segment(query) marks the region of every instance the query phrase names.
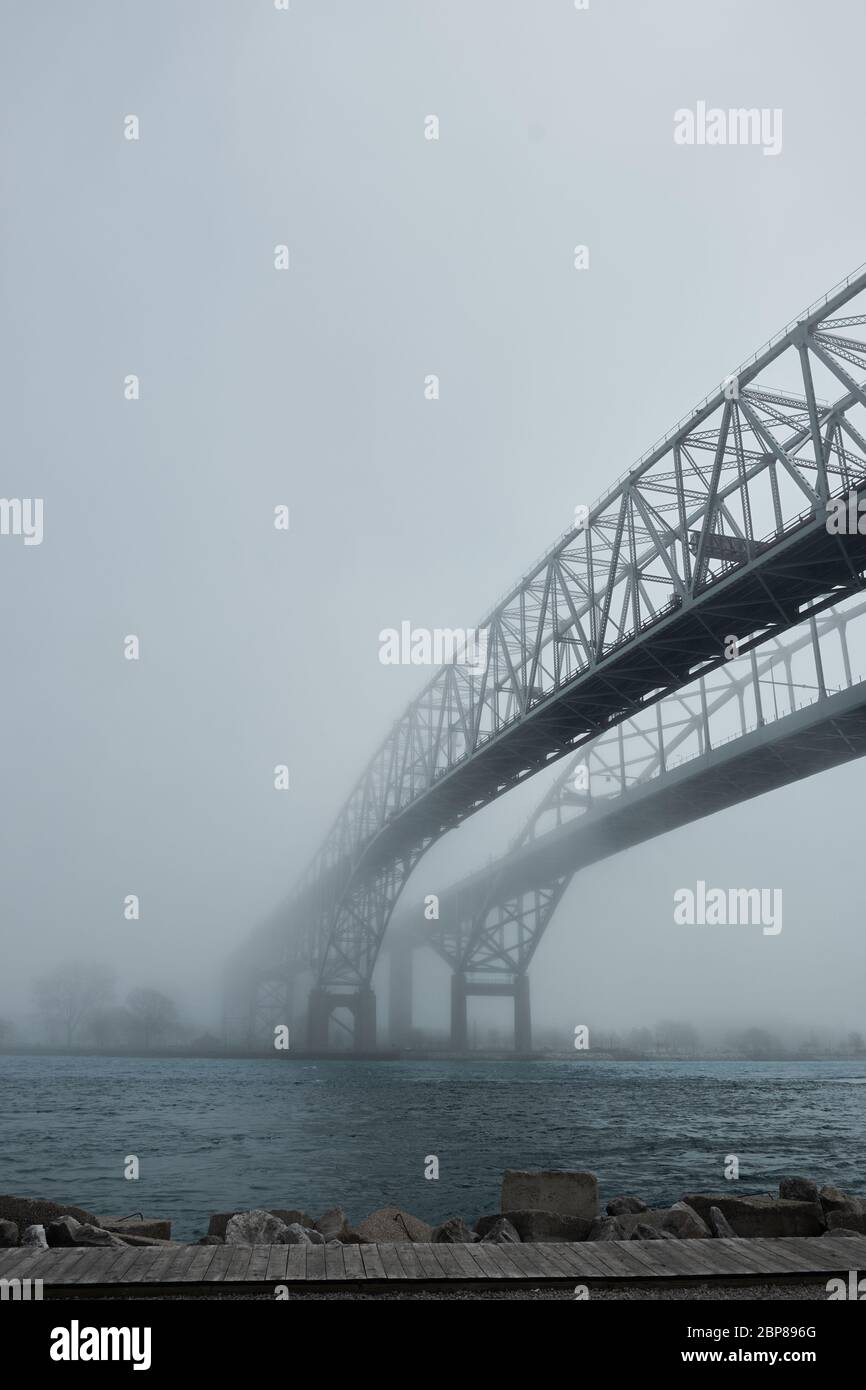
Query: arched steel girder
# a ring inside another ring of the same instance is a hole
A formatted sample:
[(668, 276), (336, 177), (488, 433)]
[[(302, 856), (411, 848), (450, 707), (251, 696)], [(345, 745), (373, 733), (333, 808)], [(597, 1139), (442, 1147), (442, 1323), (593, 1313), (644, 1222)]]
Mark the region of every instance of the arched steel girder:
[[(830, 610), (763, 652), (760, 661), (752, 654), (742, 675), (734, 662), (698, 691), (682, 692), (657, 704), (654, 725), (644, 727), (635, 719), (589, 743), (558, 777), (501, 860), (492, 863), (440, 895), (440, 920), (413, 931), (413, 940), (433, 947), (457, 972), (514, 975), (525, 971), (574, 874), (586, 865), (687, 821), (760, 793), (762, 777), (768, 787), (797, 779), (794, 764), (771, 771), (763, 763), (752, 779), (730, 770), (783, 749), (801, 752), (797, 740), (805, 739), (809, 754), (802, 758), (800, 776), (866, 753), (866, 682), (853, 679), (848, 638), (851, 623), (866, 629), (866, 602), (856, 599), (841, 612)], [(828, 688), (824, 675), (832, 645), (838, 642), (843, 678), (838, 688)], [(641, 796), (640, 815), (614, 832), (617, 809), (630, 814), (635, 792)], [(696, 795), (695, 787), (711, 760), (717, 785)], [(732, 736), (721, 718), (735, 709), (740, 731)], [(756, 716), (755, 728), (746, 727), (746, 696)], [(792, 673), (796, 659), (806, 662), (805, 681)], [(588, 787), (573, 784), (583, 768), (589, 769)], [(781, 713), (775, 696), (777, 683), (786, 691)], [(593, 795), (594, 779), (614, 782)], [(677, 758), (677, 749), (691, 749), (692, 754)], [(799, 718), (797, 730), (788, 727), (793, 715)], [(772, 707), (761, 688), (774, 694)], [(714, 734), (726, 728), (721, 744)]]
[[(451, 662), (438, 672), (391, 730), (357, 784), (305, 876), (288, 923), (297, 960), (310, 964), (321, 983), (367, 983), (388, 918), (414, 863), (436, 838), (514, 785), (665, 695), (722, 665), (724, 638), (734, 632), (748, 649), (862, 587), (866, 537), (828, 533), (827, 499), (866, 491), (866, 396), (861, 379), (866, 367), (866, 346), (847, 331), (866, 322), (866, 313), (833, 316), (866, 288), (866, 272), (859, 272), (788, 328), (661, 441), (590, 510), (585, 526), (568, 532), (482, 622), (483, 658), (475, 668)], [(769, 370), (788, 375), (784, 391), (765, 379)]]

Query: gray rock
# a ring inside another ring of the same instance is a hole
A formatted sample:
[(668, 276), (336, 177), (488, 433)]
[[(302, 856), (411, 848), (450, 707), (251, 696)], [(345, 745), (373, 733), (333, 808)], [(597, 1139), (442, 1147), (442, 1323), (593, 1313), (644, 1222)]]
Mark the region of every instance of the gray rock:
[(207, 1234), (199, 1239), (196, 1244), (200, 1246), (204, 1246), (221, 1245), (225, 1244), (224, 1237), (222, 1236)]
[(716, 1205), (709, 1208), (708, 1219), (708, 1223), (713, 1235), (717, 1238), (731, 1238), (735, 1237), (735, 1232), (721, 1211)]
[[(287, 1225), (297, 1223), (307, 1228), (311, 1227), (316, 1223), (304, 1212), (293, 1209), (269, 1209), (271, 1214)], [(233, 1216), (244, 1214), (239, 1212), (213, 1213), (209, 1219), (208, 1234), (224, 1239), (228, 1223)]]
[[(294, 1222), (284, 1227), (284, 1235), (279, 1243), (293, 1245), (310, 1245), (314, 1243), (311, 1237), (311, 1229), (304, 1228), (300, 1223)], [(324, 1238), (320, 1233), (315, 1232), (319, 1243), (324, 1243)]]
[(437, 1243), (461, 1244), (476, 1242), (479, 1238), (478, 1234), (469, 1228), (465, 1221), (460, 1216), (452, 1216), (433, 1229), (430, 1242)]
[[(603, 1216), (593, 1220), (585, 1238), (589, 1241), (607, 1241), (620, 1240), (629, 1238), (622, 1225), (619, 1217)], [(634, 1227), (639, 1223), (635, 1222)]]
[(708, 1221), (710, 1207), (716, 1207), (727, 1220), (738, 1238), (804, 1236), (817, 1236), (823, 1233), (825, 1222), (821, 1207), (817, 1204), (779, 1199), (761, 1195), (732, 1196), (727, 1193), (710, 1194), (687, 1194), (682, 1202), (694, 1210), (703, 1220)]
[(328, 1242), (335, 1241), (344, 1242), (351, 1234), (349, 1224), (344, 1211), (339, 1208), (332, 1208), (314, 1223), (314, 1227)]
[(98, 1217), (87, 1211), (76, 1206), (63, 1205), (43, 1198), (21, 1198), (10, 1195), (0, 1195), (0, 1218), (14, 1221), (21, 1231), (34, 1224), (40, 1224), (45, 1226), (63, 1216), (68, 1215), (83, 1223), (97, 1226), (101, 1224)]
[(85, 1246), (92, 1247), (109, 1247), (124, 1248), (124, 1243), (121, 1238), (90, 1223), (81, 1223), (71, 1216), (63, 1216), (47, 1225), (45, 1232), (49, 1247), (58, 1248)]
[[(559, 1242), (573, 1242), (585, 1239), (592, 1223), (588, 1219), (540, 1210), (517, 1210), (502, 1213), (514, 1227), (522, 1242), (554, 1243)], [(483, 1237), (497, 1218), (482, 1218), (476, 1225), (476, 1231)]]
[(4, 1218), (0, 1218), (0, 1248), (17, 1246), (19, 1239), (19, 1229), (16, 1222)]
[(415, 1242), (430, 1242), (432, 1234), (432, 1228), (424, 1222), (396, 1207), (387, 1207), (374, 1212), (357, 1225), (356, 1234), (367, 1242), (389, 1243), (410, 1241)]
[(662, 1227), (657, 1227), (638, 1221), (633, 1229), (629, 1238), (633, 1240), (676, 1240), (678, 1236)]
[(844, 1193), (834, 1185), (826, 1185), (819, 1190), (819, 1200), (826, 1218), (832, 1212), (843, 1212), (860, 1213), (864, 1205), (861, 1198)]
[(41, 1249), (48, 1249), (48, 1242), (44, 1226), (41, 1224), (32, 1224), (25, 1229), (21, 1237), (21, 1245)]
[(256, 1209), (233, 1215), (228, 1222), (225, 1231), (225, 1244), (250, 1246), (262, 1244), (290, 1244), (286, 1234), (289, 1228), (282, 1220), (264, 1209)]
[(679, 1202), (672, 1205), (662, 1220), (662, 1228), (666, 1231), (672, 1232), (678, 1239), (707, 1238), (711, 1236), (710, 1228), (704, 1219), (692, 1208), (684, 1202)]
[(639, 1198), (634, 1196), (622, 1196), (613, 1199), (607, 1203), (606, 1210), (609, 1216), (619, 1216), (625, 1214), (638, 1214), (649, 1210), (648, 1205)]
[(779, 1195), (780, 1199), (803, 1201), (813, 1203), (819, 1202), (819, 1194), (817, 1184), (811, 1180), (801, 1177), (791, 1176), (780, 1179), (779, 1188)]
[(860, 1231), (849, 1229), (843, 1226), (830, 1229), (824, 1232), (824, 1237), (833, 1236), (849, 1237), (853, 1236), (858, 1238), (864, 1233)]
[(693, 1209), (679, 1203), (669, 1208), (650, 1209), (643, 1213), (637, 1214), (626, 1213), (616, 1219), (622, 1232), (622, 1239), (629, 1239), (638, 1224), (645, 1224), (679, 1239), (709, 1238), (711, 1233), (709, 1228)]
[(520, 1243), (521, 1238), (516, 1228), (507, 1217), (501, 1216), (495, 1219), (493, 1223), (481, 1238), (483, 1242), (492, 1243)]
[(502, 1180), (500, 1210), (502, 1214), (517, 1210), (531, 1210), (551, 1212), (562, 1216), (576, 1216), (588, 1220), (594, 1220), (599, 1213), (597, 1176), (589, 1172), (571, 1171), (538, 1171), (506, 1170)]
[[(327, 1244), (333, 1244), (331, 1241), (326, 1242), (324, 1235), (314, 1227), (304, 1227), (303, 1230), (309, 1243), (313, 1245)], [(341, 1244), (343, 1242), (336, 1242)]]
[(100, 1219), (99, 1225), (103, 1228), (125, 1237), (144, 1237), (159, 1241), (171, 1241), (171, 1221), (167, 1219), (122, 1219), (109, 1217)]
[(837, 1234), (841, 1230), (853, 1230), (862, 1235), (866, 1233), (866, 1211), (850, 1210), (838, 1210), (830, 1211), (827, 1215), (828, 1234)]

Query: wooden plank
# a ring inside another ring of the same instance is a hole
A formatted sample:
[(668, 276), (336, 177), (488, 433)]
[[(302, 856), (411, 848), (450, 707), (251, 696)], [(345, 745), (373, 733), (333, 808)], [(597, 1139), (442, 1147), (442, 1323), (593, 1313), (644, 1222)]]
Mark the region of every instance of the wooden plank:
[(647, 1271), (647, 1277), (658, 1277), (660, 1271), (669, 1271), (671, 1277), (681, 1276), (687, 1278), (695, 1277), (708, 1264), (703, 1251), (690, 1251), (687, 1247), (702, 1246), (708, 1242), (699, 1238), (682, 1240), (659, 1240), (616, 1242), (622, 1258), (633, 1266), (642, 1265)]
[(292, 1247), (284, 1245), (270, 1245), (269, 1250), (269, 1256), (266, 1273), (266, 1282), (285, 1282), (289, 1251)]
[(121, 1249), (115, 1247), (103, 1248), (101, 1252), (102, 1259), (89, 1265), (87, 1269), (77, 1272), (76, 1283), (87, 1284), (99, 1284), (111, 1282), (110, 1272), (123, 1260), (125, 1269), (131, 1262), (126, 1259), (131, 1248), (126, 1246)]
[(208, 1268), (214, 1257), (216, 1251), (223, 1247), (215, 1246), (204, 1246), (199, 1248), (180, 1278), (182, 1283), (194, 1283), (203, 1282)]
[(326, 1276), (325, 1251), (325, 1245), (312, 1245), (307, 1247), (306, 1274), (306, 1279), (315, 1281), (324, 1280)]
[(33, 1248), (29, 1247), (13, 1247), (0, 1250), (0, 1277), (12, 1278), (18, 1276), (13, 1272), (16, 1265), (20, 1265), (26, 1258), (34, 1253)]
[(444, 1279), (443, 1271), (436, 1257), (431, 1242), (419, 1242), (414, 1244), (413, 1251), (426, 1279), (437, 1281)]
[(456, 1255), (457, 1246), (449, 1244), (430, 1244), (430, 1252), (439, 1264), (446, 1279), (465, 1280), (466, 1277)]
[(325, 1268), (326, 1278), (330, 1281), (344, 1282), (346, 1275), (342, 1246), (336, 1245), (332, 1246), (328, 1245), (325, 1249)]
[[(856, 1244), (852, 1237), (831, 1238), (821, 1237), (798, 1238), (786, 1237), (771, 1241), (765, 1240), (750, 1242), (750, 1245), (775, 1246), (772, 1257), (777, 1263), (784, 1257), (785, 1265), (793, 1272), (827, 1273), (837, 1271), (840, 1267), (847, 1269), (858, 1267), (851, 1262), (856, 1252), (851, 1248)], [(764, 1247), (761, 1252), (765, 1262), (771, 1255)], [(836, 1250), (844, 1245), (844, 1249)]]
[(74, 1272), (80, 1265), (87, 1250), (84, 1246), (43, 1251), (37, 1260), (28, 1265), (27, 1273), (31, 1271), (51, 1287), (61, 1287), (75, 1284)]
[(196, 1245), (187, 1245), (181, 1247), (179, 1254), (171, 1266), (170, 1273), (170, 1282), (176, 1283), (184, 1280), (188, 1269), (195, 1258), (200, 1247)]
[(501, 1267), (491, 1253), (492, 1245), (479, 1242), (475, 1242), (465, 1247), (474, 1263), (480, 1268), (482, 1278), (500, 1281), (503, 1277)]
[(502, 1280), (519, 1279), (523, 1277), (522, 1272), (508, 1255), (511, 1243), (491, 1243), (484, 1243), (484, 1248), (487, 1253), (486, 1258), (498, 1269), (498, 1278)]
[[(748, 1277), (752, 1274), (767, 1272), (767, 1257), (765, 1253), (751, 1248), (754, 1242), (743, 1238), (725, 1237), (712, 1240), (712, 1249), (706, 1252), (706, 1258), (713, 1275), (721, 1276), (730, 1275)], [(791, 1268), (791, 1260), (787, 1257), (780, 1262), (780, 1270)], [(771, 1271), (777, 1261), (771, 1259)]]
[(482, 1272), (478, 1265), (472, 1260), (468, 1246), (461, 1244), (454, 1244), (449, 1247), (454, 1253), (456, 1259), (463, 1272), (463, 1277), (467, 1279), (476, 1279), (483, 1278)]
[(244, 1276), (245, 1282), (266, 1282), (268, 1264), (270, 1256), (270, 1246), (254, 1246), (252, 1250), (251, 1259)]
[(573, 1262), (569, 1258), (563, 1244), (556, 1242), (544, 1242), (542, 1248), (544, 1256), (559, 1272), (558, 1277), (571, 1280), (574, 1274)]
[(360, 1246), (363, 1265), (368, 1279), (384, 1280), (387, 1276), (379, 1254), (378, 1246), (374, 1244)]
[(394, 1246), (399, 1261), (403, 1268), (405, 1278), (412, 1280), (425, 1279), (425, 1273), (413, 1243), (407, 1242), (397, 1242)]
[(155, 1265), (160, 1264), (164, 1268), (167, 1262), (165, 1259), (163, 1250), (155, 1247), (147, 1247), (136, 1250), (136, 1259), (126, 1272), (124, 1278), (124, 1283), (137, 1284), (145, 1281), (150, 1271)]
[(285, 1282), (297, 1282), (305, 1280), (307, 1276), (307, 1252), (309, 1248), (306, 1244), (296, 1244), (288, 1247), (287, 1264), (285, 1278)]
[(587, 1243), (555, 1242), (555, 1256), (564, 1270), (564, 1276), (570, 1279), (591, 1277), (594, 1273), (598, 1278), (599, 1264), (590, 1260), (589, 1269), (591, 1273), (587, 1273), (587, 1254), (591, 1255), (591, 1246)]
[(233, 1257), (224, 1275), (224, 1282), (229, 1283), (241, 1282), (245, 1280), (247, 1270), (251, 1261), (255, 1247), (238, 1245), (233, 1247), (234, 1252)]
[(514, 1244), (510, 1250), (509, 1255), (523, 1272), (523, 1277), (527, 1279), (544, 1279), (546, 1275), (546, 1266), (542, 1258), (536, 1253), (538, 1246), (533, 1243)]
[(361, 1254), (361, 1247), (354, 1244), (347, 1244), (343, 1250), (343, 1254), (346, 1278), (350, 1280), (364, 1280), (366, 1275)]
[(159, 1252), (162, 1258), (154, 1260), (148, 1268), (140, 1282), (158, 1284), (171, 1284), (179, 1280), (177, 1271), (185, 1266), (188, 1260), (181, 1261), (181, 1256), (186, 1254), (186, 1250), (182, 1247), (172, 1249), (166, 1248)]
[(380, 1258), (386, 1277), (390, 1280), (396, 1280), (405, 1279), (405, 1274), (393, 1244), (379, 1243), (377, 1247)]
[(80, 1259), (85, 1251), (83, 1247), (78, 1247), (44, 1251), (28, 1247), (12, 1251), (17, 1257), (13, 1265), (14, 1275), (5, 1270), (5, 1277), (14, 1277), (18, 1279), (38, 1277), (47, 1283), (47, 1271), (51, 1270), (59, 1263), (58, 1256), (66, 1256), (65, 1264), (69, 1265)]

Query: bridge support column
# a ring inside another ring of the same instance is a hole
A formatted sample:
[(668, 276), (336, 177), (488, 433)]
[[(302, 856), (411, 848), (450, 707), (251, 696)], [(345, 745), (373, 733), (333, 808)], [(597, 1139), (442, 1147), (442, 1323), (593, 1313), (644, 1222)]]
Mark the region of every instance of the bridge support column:
[(390, 943), (389, 958), (389, 1040), (392, 1047), (402, 1047), (408, 1044), (412, 1027), (413, 983), (413, 968), (414, 950), (413, 945), (406, 934), (395, 933)]
[(368, 986), (364, 986), (356, 994), (354, 1008), (354, 1050), (370, 1052), (376, 1049), (376, 999), (374, 991)]
[(333, 1000), (326, 990), (317, 987), (311, 990), (309, 998), (307, 1022), (308, 1046), (312, 1051), (327, 1051), (329, 1044), (329, 1022), (333, 1004)]
[(515, 1050), (519, 1053), (527, 1053), (531, 1051), (532, 1039), (529, 976), (525, 973), (515, 977), (514, 988), (514, 1028)]
[(456, 972), (452, 975), (451, 986), (451, 1050), (464, 1053), (468, 1047), (467, 989), (465, 975), (460, 972)]

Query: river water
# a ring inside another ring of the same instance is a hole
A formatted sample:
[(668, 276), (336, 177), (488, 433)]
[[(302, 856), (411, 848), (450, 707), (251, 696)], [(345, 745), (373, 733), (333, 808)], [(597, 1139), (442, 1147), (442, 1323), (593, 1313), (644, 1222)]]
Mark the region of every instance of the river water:
[[(256, 1207), (300, 1208), (314, 1215), (340, 1204), (355, 1222), (379, 1206), (396, 1204), (432, 1222), (457, 1213), (469, 1219), (498, 1208), (499, 1184), (505, 1167), (590, 1169), (598, 1175), (603, 1199), (634, 1192), (653, 1204), (674, 1201), (688, 1190), (773, 1191), (782, 1175), (800, 1174), (866, 1194), (866, 1065), (862, 1062), (383, 1062), (0, 1056), (0, 1192), (54, 1198), (105, 1215), (144, 1214), (172, 1218), (175, 1238), (194, 1239), (205, 1233), (210, 1212)], [(724, 1180), (724, 1164), (727, 1154), (739, 1156), (739, 1183)], [(139, 1179), (123, 1178), (129, 1155), (139, 1159)], [(438, 1158), (439, 1179), (424, 1178), (430, 1155)]]

